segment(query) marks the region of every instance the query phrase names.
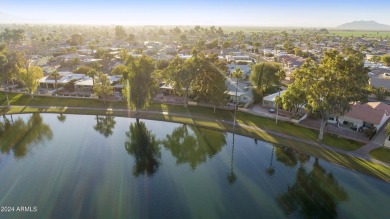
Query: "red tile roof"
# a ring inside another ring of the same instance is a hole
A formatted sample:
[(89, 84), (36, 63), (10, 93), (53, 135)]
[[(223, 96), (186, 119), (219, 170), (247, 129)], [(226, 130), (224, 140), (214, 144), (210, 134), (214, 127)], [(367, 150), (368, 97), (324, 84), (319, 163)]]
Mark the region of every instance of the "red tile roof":
[(352, 118), (358, 119), (377, 125), (379, 125), (385, 115), (387, 116), (390, 115), (390, 105), (385, 104), (380, 102), (368, 102), (370, 103), (362, 104), (356, 104), (358, 103), (353, 104), (351, 110), (343, 116), (346, 116)]

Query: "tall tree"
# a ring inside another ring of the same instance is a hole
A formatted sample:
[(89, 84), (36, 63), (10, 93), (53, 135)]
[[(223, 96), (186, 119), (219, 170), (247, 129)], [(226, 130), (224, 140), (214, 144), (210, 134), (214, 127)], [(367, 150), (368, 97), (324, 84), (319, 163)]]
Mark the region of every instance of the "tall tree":
[(43, 72), (41, 68), (37, 66), (31, 66), (33, 67), (22, 68), (20, 69), (19, 74), (19, 79), (21, 83), (25, 86), (28, 91), (28, 92), (32, 98), (34, 93), (38, 87), (39, 83), (39, 78), (40, 80), (43, 76)]
[(236, 68), (234, 72), (232, 74), (232, 78), (236, 78), (236, 86), (235, 99), (235, 103), (234, 120), (234, 128), (236, 123), (236, 118), (237, 106), (239, 102), (238, 97), (238, 88), (239, 84), (238, 83), (239, 79), (243, 77), (243, 73), (240, 68)]
[(281, 94), (281, 99), (277, 100), (282, 104), (283, 109), (291, 111), (292, 115), (294, 118), (299, 115), (300, 115), (306, 103), (305, 88), (301, 85), (297, 83), (293, 83), (289, 85), (287, 90), (286, 91), (282, 96)]
[(368, 82), (368, 69), (364, 67), (363, 56), (357, 53), (352, 53), (347, 56), (342, 55), (336, 50), (330, 50), (325, 52), (324, 57), (319, 65), (311, 59), (306, 60), (302, 66), (294, 72), (295, 84), (305, 89), (305, 94), (307, 101), (307, 109), (312, 112), (319, 112), (322, 116), (318, 140), (322, 140), (325, 125), (330, 115), (337, 116), (343, 115), (350, 110), (350, 104), (353, 102), (366, 102), (369, 91)]
[(188, 97), (190, 89), (191, 83), (194, 79), (196, 75), (197, 71), (196, 67), (193, 63), (195, 58), (192, 58), (187, 61), (185, 61), (177, 56), (173, 59), (172, 59), (165, 71), (168, 72), (169, 77), (168, 77), (170, 82), (172, 83), (175, 89), (176, 93), (185, 95), (184, 96), (184, 102), (186, 108), (188, 104)]
[(242, 79), (243, 75), (243, 73), (240, 68), (236, 68), (232, 74), (232, 78), (235, 78), (236, 80), (236, 93), (235, 102), (237, 105), (239, 101), (238, 98), (238, 87), (239, 79)]
[(251, 81), (254, 86), (256, 86), (258, 91), (262, 94), (268, 88), (276, 84), (280, 84), (280, 80), (284, 79), (283, 74), (279, 74), (282, 72), (281, 64), (274, 62), (265, 62), (267, 63), (262, 63), (256, 64), (252, 66), (252, 72), (250, 78)]
[(226, 93), (225, 76), (220, 73), (216, 66), (213, 64), (212, 59), (206, 57), (203, 53), (198, 53), (195, 63), (197, 68), (197, 73), (195, 78), (192, 83), (192, 88), (195, 95), (201, 100), (214, 105), (214, 112), (215, 114), (215, 109), (217, 105), (222, 105), (227, 102), (225, 91)]
[(129, 75), (124, 75), (124, 79), (128, 78), (129, 84), (125, 86), (125, 90), (124, 94), (127, 98), (130, 104), (135, 107), (137, 114), (139, 113), (139, 109), (143, 108), (148, 106), (153, 93), (154, 93), (156, 85), (155, 81), (153, 77), (154, 67), (155, 67), (152, 59), (146, 56), (142, 56), (141, 58), (135, 59), (130, 63), (128, 67), (129, 71)]
[(26, 58), (24, 54), (20, 52), (5, 49), (3, 50), (3, 54), (5, 54), (7, 58), (7, 62), (5, 66), (4, 73), (5, 73), (4, 78), (7, 84), (12, 83), (14, 83), (19, 77), (19, 69), (25, 67), (27, 62)]
[(94, 85), (93, 89), (94, 93), (103, 98), (104, 102), (105, 104), (106, 102), (107, 97), (113, 94), (113, 88), (111, 85), (110, 78), (106, 75), (103, 73), (99, 72), (97, 76), (96, 85)]

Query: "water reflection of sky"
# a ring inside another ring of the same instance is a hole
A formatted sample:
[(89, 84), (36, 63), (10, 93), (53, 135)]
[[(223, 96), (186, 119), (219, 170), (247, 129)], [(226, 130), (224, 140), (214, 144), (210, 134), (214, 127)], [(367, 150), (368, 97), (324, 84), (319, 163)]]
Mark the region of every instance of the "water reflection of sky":
[[(48, 217), (80, 217), (85, 218), (132, 217), (197, 218), (240, 218), (244, 216), (251, 218), (264, 218), (305, 217), (331, 218), (337, 216), (343, 218), (383, 218), (390, 213), (387, 204), (390, 200), (390, 184), (330, 163), (310, 157), (282, 147), (277, 147), (263, 141), (255, 141), (251, 138), (234, 135), (234, 149), (233, 145), (233, 135), (174, 123), (143, 120), (137, 125), (134, 119), (73, 115), (58, 116), (54, 114), (41, 114), (33, 120), (40, 123), (40, 127), (50, 128), (52, 136), (29, 135), (31, 138), (24, 156), (15, 157), (14, 153), (2, 153), (0, 165), (0, 206), (28, 204), (39, 208), (38, 214), (28, 216), (39, 218)], [(17, 116), (13, 115), (13, 120), (22, 119), (26, 125), (32, 118), (31, 114)], [(20, 218), (21, 214), (13, 214), (13, 218)]]

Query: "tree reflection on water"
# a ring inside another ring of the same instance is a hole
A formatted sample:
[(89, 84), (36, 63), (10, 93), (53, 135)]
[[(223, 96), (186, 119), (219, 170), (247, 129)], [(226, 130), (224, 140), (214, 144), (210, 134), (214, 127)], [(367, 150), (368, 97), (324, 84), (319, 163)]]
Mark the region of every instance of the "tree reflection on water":
[(3, 115), (3, 122), (0, 122), (0, 148), (2, 153), (6, 153), (8, 154), (12, 151), (15, 158), (21, 158), (27, 155), (30, 145), (35, 144), (46, 139), (52, 139), (53, 135), (52, 131), (49, 125), (43, 123), (43, 120), (39, 113), (32, 114), (27, 123), (21, 118), (19, 118), (14, 121), (7, 118)]
[(95, 130), (101, 134), (106, 138), (113, 134), (113, 129), (114, 129), (116, 124), (115, 119), (115, 117), (111, 116), (102, 116), (96, 115), (96, 125), (94, 126), (94, 130)]
[(137, 121), (136, 123), (131, 123), (128, 132), (126, 132), (127, 139), (125, 143), (125, 148), (129, 155), (132, 155), (135, 159), (135, 164), (133, 168), (133, 176), (146, 175), (151, 176), (156, 173), (161, 163), (161, 154), (159, 144), (160, 144), (155, 135), (150, 132), (147, 128), (144, 122)]
[(187, 163), (194, 169), (201, 163), (205, 162), (207, 159), (212, 157), (219, 152), (224, 145), (226, 145), (226, 134), (221, 132), (190, 126), (191, 132), (185, 124), (180, 127), (174, 129), (171, 135), (167, 135), (165, 140), (163, 142), (164, 147), (170, 150), (172, 155), (176, 158), (176, 163), (179, 164)]
[(301, 165), (309, 161), (310, 157), (310, 156), (300, 153), (291, 149), (278, 146), (278, 147), (275, 148), (276, 160), (283, 163), (285, 165), (289, 167), (295, 167), (298, 163), (298, 161)]
[(327, 173), (325, 169), (321, 167), (317, 157), (310, 172), (309, 172), (301, 165), (297, 171), (295, 183), (291, 186), (289, 186), (287, 192), (282, 194), (277, 197), (277, 201), (287, 216), (295, 212), (299, 213), (299, 217), (308, 218), (337, 218), (337, 205), (339, 202), (348, 200), (348, 195), (333, 176), (332, 173)]
[(237, 177), (235, 173), (234, 172), (233, 164), (234, 162), (234, 155), (235, 139), (235, 135), (233, 132), (232, 137), (233, 135), (232, 140), (232, 144), (231, 161), (230, 172), (227, 177), (227, 179), (230, 184), (234, 184), (237, 179)]

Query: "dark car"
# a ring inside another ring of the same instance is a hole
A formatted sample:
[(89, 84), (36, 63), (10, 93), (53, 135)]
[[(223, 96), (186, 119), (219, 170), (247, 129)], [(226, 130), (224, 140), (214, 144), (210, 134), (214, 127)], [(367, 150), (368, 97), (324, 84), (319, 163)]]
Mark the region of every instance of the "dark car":
[(277, 111), (273, 108), (269, 108), (268, 111), (271, 113), (275, 113)]

